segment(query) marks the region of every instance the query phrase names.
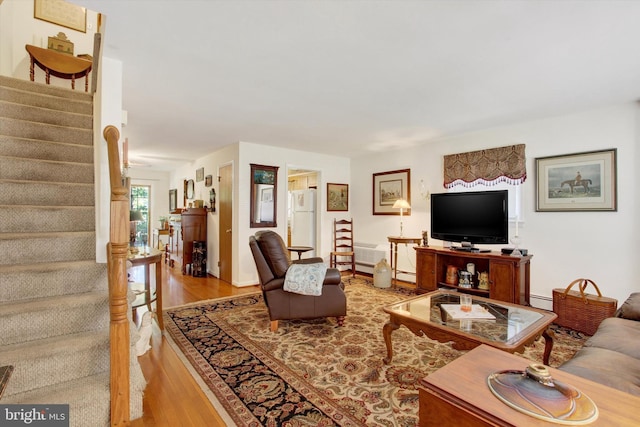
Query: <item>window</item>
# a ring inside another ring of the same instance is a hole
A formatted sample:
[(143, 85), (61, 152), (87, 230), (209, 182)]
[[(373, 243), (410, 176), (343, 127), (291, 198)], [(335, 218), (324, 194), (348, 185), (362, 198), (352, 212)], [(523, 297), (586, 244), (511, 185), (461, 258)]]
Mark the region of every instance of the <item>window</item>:
[(134, 211), (135, 210), (141, 212), (143, 220), (135, 223), (135, 240), (138, 245), (147, 245), (149, 236), (150, 224), (149, 218), (150, 186), (132, 185), (131, 187), (130, 202), (131, 200), (130, 210)]

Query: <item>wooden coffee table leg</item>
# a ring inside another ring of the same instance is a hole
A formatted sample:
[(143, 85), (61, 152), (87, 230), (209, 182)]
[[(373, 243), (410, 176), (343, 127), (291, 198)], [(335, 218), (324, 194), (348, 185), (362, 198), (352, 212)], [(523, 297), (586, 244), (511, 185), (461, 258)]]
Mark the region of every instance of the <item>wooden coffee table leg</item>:
[(545, 346), (543, 356), (543, 363), (546, 365), (550, 364), (549, 363), (549, 359), (553, 346), (554, 333), (553, 332), (550, 328), (547, 328), (542, 334), (545, 340)]
[(400, 325), (394, 323), (389, 320), (383, 327), (383, 337), (386, 345), (387, 351), (387, 356), (382, 361), (386, 364), (392, 363), (391, 362), (393, 355), (391, 336), (391, 334), (394, 330), (398, 329)]

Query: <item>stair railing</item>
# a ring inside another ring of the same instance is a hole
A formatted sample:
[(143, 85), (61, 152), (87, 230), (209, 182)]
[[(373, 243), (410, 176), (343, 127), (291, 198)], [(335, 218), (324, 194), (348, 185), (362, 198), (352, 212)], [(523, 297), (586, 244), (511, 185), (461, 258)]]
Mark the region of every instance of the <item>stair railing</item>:
[(117, 128), (110, 125), (105, 128), (103, 134), (107, 144), (111, 194), (110, 199), (110, 238), (107, 247), (107, 259), (109, 290), (110, 320), (110, 360), (111, 426), (125, 426), (130, 424), (130, 335), (128, 314), (126, 260), (129, 241), (129, 200), (128, 191), (123, 182), (121, 173), (118, 146), (120, 134)]

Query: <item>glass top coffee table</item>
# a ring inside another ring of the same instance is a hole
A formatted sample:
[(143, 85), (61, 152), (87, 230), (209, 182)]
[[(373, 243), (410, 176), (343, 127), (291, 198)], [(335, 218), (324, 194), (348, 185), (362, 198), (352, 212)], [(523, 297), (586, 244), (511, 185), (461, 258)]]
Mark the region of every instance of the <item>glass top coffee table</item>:
[(558, 316), (554, 313), (526, 306), (517, 305), (472, 295), (472, 312), (463, 312), (460, 308), (460, 293), (454, 291), (438, 290), (387, 306), (382, 309), (391, 317), (382, 329), (388, 355), (383, 359), (385, 364), (391, 363), (393, 355), (391, 333), (403, 325), (419, 336), (424, 335), (440, 342), (453, 342), (453, 348), (460, 350), (469, 350), (484, 344), (512, 353), (524, 351), (524, 347), (542, 335), (545, 340), (543, 363), (547, 366), (553, 345), (553, 333), (547, 328)]

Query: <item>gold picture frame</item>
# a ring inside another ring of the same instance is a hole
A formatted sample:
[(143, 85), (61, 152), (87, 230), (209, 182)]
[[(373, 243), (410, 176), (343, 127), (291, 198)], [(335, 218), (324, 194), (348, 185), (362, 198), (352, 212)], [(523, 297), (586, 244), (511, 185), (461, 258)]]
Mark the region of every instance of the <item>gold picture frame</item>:
[(327, 211), (348, 211), (349, 203), (349, 188), (348, 184), (327, 183)]
[(86, 8), (73, 4), (63, 0), (34, 0), (34, 18), (75, 30), (86, 33)]

